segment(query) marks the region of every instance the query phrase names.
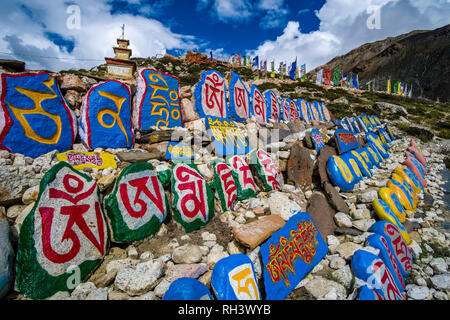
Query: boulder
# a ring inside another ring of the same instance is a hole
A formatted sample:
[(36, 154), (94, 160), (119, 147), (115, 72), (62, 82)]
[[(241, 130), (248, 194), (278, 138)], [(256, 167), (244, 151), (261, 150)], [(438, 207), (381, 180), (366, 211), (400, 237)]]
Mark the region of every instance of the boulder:
[(317, 160), (318, 171), (319, 173), (321, 184), (323, 185), (324, 183), (329, 181), (329, 178), (327, 172), (327, 163), (329, 158), (334, 155), (337, 155), (336, 149), (327, 145), (321, 149), (319, 153), (319, 156)]
[(288, 183), (294, 183), (298, 187), (304, 187), (309, 188), (312, 183), (312, 178), (314, 167), (314, 162), (308, 149), (304, 148), (300, 141), (293, 146), (291, 150), (290, 157), (287, 164), (287, 179)]
[(408, 114), (407, 110), (403, 107), (398, 105), (393, 104), (384, 102), (376, 102), (373, 107), (374, 107), (375, 110), (382, 111), (388, 111), (388, 113), (393, 114), (398, 114), (402, 116), (407, 116)]
[(308, 205), (306, 210), (309, 214), (313, 220), (319, 231), (322, 238), (327, 239), (327, 235), (333, 235), (336, 227), (334, 220), (335, 211), (331, 208), (326, 199), (324, 195), (316, 192), (311, 197)]
[(328, 199), (331, 205), (335, 209), (339, 212), (342, 212), (348, 214), (350, 213), (350, 210), (347, 204), (334, 186), (329, 182), (325, 182), (323, 186)]
[(14, 271), (13, 266), (15, 256), (10, 240), (10, 232), (9, 225), (7, 219), (5, 215), (5, 209), (2, 207), (0, 207), (0, 300), (6, 295), (12, 284)]
[(232, 232), (235, 239), (244, 245), (252, 250), (258, 246), (267, 239), (275, 232), (282, 228), (286, 222), (276, 214), (265, 216), (257, 220), (239, 227), (234, 228)]

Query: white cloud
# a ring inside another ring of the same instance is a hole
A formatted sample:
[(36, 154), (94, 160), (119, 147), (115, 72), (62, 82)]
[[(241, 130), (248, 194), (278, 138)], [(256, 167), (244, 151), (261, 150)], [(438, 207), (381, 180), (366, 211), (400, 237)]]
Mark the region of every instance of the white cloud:
[(251, 3), (247, 0), (215, 0), (214, 7), (214, 11), (217, 16), (220, 20), (224, 22), (233, 21), (239, 21), (246, 20), (254, 14), (253, 12)]
[[(306, 63), (308, 71), (327, 62), (336, 56), (341, 55), (365, 43), (381, 40), (419, 29), (435, 29), (450, 23), (450, 1), (444, 0), (328, 0), (325, 4), (316, 14), (321, 21), (319, 30), (309, 33), (301, 33), (302, 20), (289, 22), (281, 35), (274, 40), (265, 41), (257, 49), (246, 53), (253, 56), (258, 54), (262, 59), (275, 60), (277, 65), (282, 61), (292, 62), (297, 55), (300, 64)], [(369, 15), (367, 9), (370, 5), (381, 7), (381, 29), (367, 29), (367, 22)]]
[[(0, 52), (15, 52), (15, 58), (27, 61), (27, 68), (39, 69), (43, 68), (55, 71), (72, 68), (78, 69), (83, 68), (87, 69), (100, 64), (104, 57), (113, 57), (112, 46), (116, 44), (116, 40), (121, 34), (122, 23), (126, 25), (125, 33), (130, 42), (130, 46), (135, 57), (145, 57), (165, 53), (167, 49), (177, 48), (186, 49), (192, 48), (194, 37), (174, 33), (157, 20), (129, 14), (110, 14), (110, 7), (106, 0), (97, 1), (77, 0), (81, 13), (81, 24), (79, 30), (67, 28), (66, 23), (69, 16), (66, 11), (68, 5), (61, 1), (34, 0), (33, 2), (17, 0), (11, 0), (6, 4), (3, 0), (0, 4), (0, 27), (2, 31), (0, 38)], [(71, 53), (49, 40), (46, 32), (55, 33), (65, 39), (74, 41), (74, 47)], [(73, 58), (82, 59), (95, 59), (99, 61), (77, 61)], [(0, 54), (0, 58), (11, 58), (11, 56)], [(58, 57), (60, 60), (43, 58), (44, 57)]]

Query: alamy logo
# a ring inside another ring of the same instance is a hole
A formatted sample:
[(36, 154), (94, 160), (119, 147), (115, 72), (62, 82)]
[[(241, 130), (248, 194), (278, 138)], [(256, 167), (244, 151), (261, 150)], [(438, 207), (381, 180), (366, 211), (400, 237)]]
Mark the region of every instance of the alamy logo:
[(369, 16), (366, 23), (368, 29), (373, 30), (373, 29), (377, 29), (377, 30), (381, 29), (381, 6), (373, 5), (372, 5), (367, 8), (367, 13)]
[(79, 30), (81, 27), (81, 10), (79, 6), (77, 5), (70, 5), (69, 7), (68, 5), (66, 12), (69, 16), (66, 21), (66, 25), (68, 29), (73, 30)]

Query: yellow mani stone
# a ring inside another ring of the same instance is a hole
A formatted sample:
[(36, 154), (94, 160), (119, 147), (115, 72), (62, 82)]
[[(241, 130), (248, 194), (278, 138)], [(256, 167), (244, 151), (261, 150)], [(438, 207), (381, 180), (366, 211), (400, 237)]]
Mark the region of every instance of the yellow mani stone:
[(414, 211), (413, 205), (412, 201), (409, 201), (408, 196), (400, 187), (393, 184), (391, 180), (389, 180), (387, 184), (387, 187), (393, 191), (393, 193), (395, 193), (400, 201), (400, 202), (407, 212), (408, 211)]
[[(402, 205), (399, 201), (398, 198), (393, 191), (389, 188), (384, 187), (379, 190), (379, 192), (380, 198), (387, 204), (398, 219), (401, 223), (404, 223), (406, 219), (406, 214)], [(395, 201), (392, 196), (392, 195), (395, 195)]]
[(408, 245), (412, 242), (408, 233), (402, 224), (401, 221), (394, 216), (392, 216), (392, 210), (389, 210), (390, 206), (386, 208), (386, 203), (384, 203), (378, 199), (373, 200), (373, 206), (374, 210), (379, 218), (382, 220), (390, 222), (397, 226), (403, 238)]
[(85, 168), (97, 168), (95, 169), (117, 168), (117, 164), (115, 160), (114, 155), (106, 152), (84, 152), (71, 150), (64, 153), (57, 154), (57, 159), (60, 161), (64, 161), (68, 163), (76, 169), (81, 170)]
[(391, 177), (391, 179), (396, 181), (403, 185), (413, 199), (413, 210), (416, 210), (419, 200), (417, 195), (414, 191), (411, 185), (406, 181), (399, 175), (395, 173), (393, 173)]

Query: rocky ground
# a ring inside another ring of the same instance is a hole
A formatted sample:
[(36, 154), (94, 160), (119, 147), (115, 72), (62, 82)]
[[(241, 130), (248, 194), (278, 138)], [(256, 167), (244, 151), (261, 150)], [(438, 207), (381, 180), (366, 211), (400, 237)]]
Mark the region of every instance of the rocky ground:
[[(255, 197), (238, 203), (234, 211), (223, 212), (216, 192), (215, 217), (206, 227), (188, 234), (169, 216), (153, 238), (126, 245), (112, 244), (102, 263), (90, 277), (71, 292), (59, 292), (49, 299), (65, 300), (160, 300), (172, 282), (179, 277), (195, 277), (209, 287), (213, 267), (221, 258), (237, 253), (247, 254), (254, 264), (260, 290), (264, 291), (261, 265), (260, 244), (251, 250), (238, 241), (239, 228), (246, 224), (257, 221), (262, 217), (274, 214), (287, 221), (296, 210), (307, 211), (313, 218), (329, 247), (329, 253), (300, 283), (286, 299), (325, 299), (332, 300), (355, 299), (360, 285), (351, 271), (351, 257), (356, 250), (363, 249), (376, 253), (376, 249), (364, 245), (370, 227), (377, 219), (371, 204), (381, 187), (385, 186), (393, 170), (403, 162), (406, 149), (412, 137), (417, 141), (428, 161), (427, 192), (414, 215), (409, 217), (405, 225), (413, 241), (412, 247), (417, 254), (410, 277), (406, 279), (408, 299), (424, 300), (446, 300), (450, 298), (449, 204), (444, 203), (444, 195), (450, 191), (444, 189), (443, 171), (449, 152), (449, 141), (436, 137), (422, 141), (406, 133), (401, 124), (413, 124), (419, 118), (411, 114), (416, 105), (394, 111), (402, 116), (392, 118), (392, 108), (382, 104), (372, 110), (373, 102), (364, 94), (334, 92), (326, 93), (320, 88), (295, 87), (295, 83), (276, 80), (256, 82), (259, 86), (274, 87), (277, 93), (293, 99), (297, 95), (329, 103), (331, 112), (351, 112), (355, 114), (377, 112), (383, 121), (389, 122), (398, 139), (390, 145), (390, 156), (379, 169), (374, 169), (374, 176), (358, 184), (351, 193), (325, 191), (323, 181), (323, 164), (306, 137), (309, 126), (302, 123), (280, 124), (272, 123), (262, 126), (251, 120), (238, 124), (251, 143), (252, 133), (263, 128), (279, 130), (279, 137), (263, 144), (277, 159), (285, 181), (282, 191), (268, 192), (259, 191)], [(199, 156), (195, 161), (201, 173), (210, 181), (213, 177), (211, 162), (215, 157), (206, 150), (211, 138), (204, 135), (205, 129), (193, 108), (193, 86), (186, 80), (180, 91), (185, 127), (136, 135), (137, 143), (134, 150), (95, 149), (115, 154), (118, 165), (117, 169), (85, 169), (98, 183), (103, 199), (110, 191), (121, 170), (131, 163), (145, 161), (153, 164), (157, 171), (171, 166), (164, 160), (168, 142), (175, 136), (183, 136), (186, 143), (199, 136), (203, 146), (196, 151)], [(13, 248), (17, 253), (17, 243), (21, 225), (37, 199), (39, 184), (45, 173), (57, 162), (56, 151), (35, 159), (0, 151), (0, 215), (5, 214), (11, 228)], [(84, 76), (77, 77), (70, 75), (61, 81), (61, 88), (72, 109), (79, 115), (83, 95), (97, 80)], [(28, 299), (12, 288), (5, 299), (16, 300)], [(322, 124), (313, 125), (325, 131), (329, 139), (333, 136), (335, 127)], [(84, 145), (76, 143), (73, 150), (88, 151)], [(174, 62), (174, 69), (181, 68)], [(438, 121), (445, 121), (447, 114)]]

